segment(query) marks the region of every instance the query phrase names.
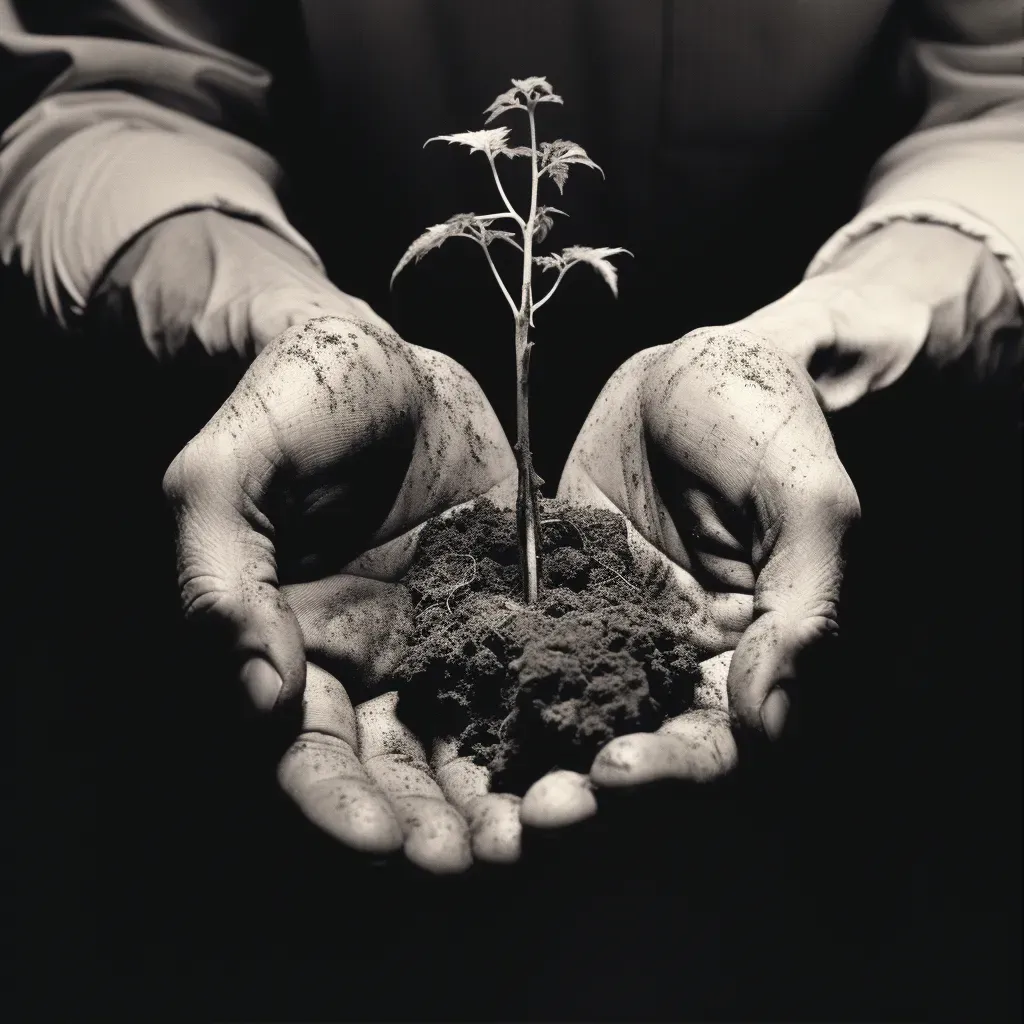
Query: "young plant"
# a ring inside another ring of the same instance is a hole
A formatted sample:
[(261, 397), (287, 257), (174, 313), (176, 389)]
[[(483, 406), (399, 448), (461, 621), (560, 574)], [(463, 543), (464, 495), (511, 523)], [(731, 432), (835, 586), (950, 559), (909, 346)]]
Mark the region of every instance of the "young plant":
[[(508, 126), (434, 137), (428, 140), (461, 144), (486, 156), (504, 211), (486, 214), (462, 213), (429, 228), (411, 244), (392, 273), (392, 284), (402, 269), (452, 238), (468, 238), (479, 245), (511, 310), (515, 325), (515, 350), (517, 373), (517, 435), (514, 447), (518, 466), (517, 530), (524, 597), (528, 605), (538, 598), (539, 488), (543, 482), (534, 470), (529, 433), (529, 370), (535, 312), (548, 302), (571, 267), (585, 263), (593, 267), (617, 296), (617, 270), (608, 257), (628, 251), (621, 248), (571, 246), (555, 254), (535, 256), (534, 247), (544, 241), (554, 224), (553, 215), (566, 215), (555, 207), (538, 205), (540, 180), (549, 177), (562, 195), (571, 164), (579, 164), (603, 172), (578, 144), (560, 139), (538, 144), (535, 112), (540, 103), (564, 103), (543, 76), (512, 81), (512, 88), (498, 96), (485, 111), (487, 124), (510, 111), (524, 111), (529, 125), (529, 146), (510, 146)], [(496, 166), (498, 156), (530, 160), (530, 193), (528, 214), (520, 214), (509, 199)], [(490, 254), (490, 244), (501, 241), (522, 253), (522, 273), (518, 304), (513, 298)], [(533, 294), (533, 267), (558, 273), (549, 290), (535, 302)], [(495, 223), (511, 219), (517, 230), (496, 230)]]

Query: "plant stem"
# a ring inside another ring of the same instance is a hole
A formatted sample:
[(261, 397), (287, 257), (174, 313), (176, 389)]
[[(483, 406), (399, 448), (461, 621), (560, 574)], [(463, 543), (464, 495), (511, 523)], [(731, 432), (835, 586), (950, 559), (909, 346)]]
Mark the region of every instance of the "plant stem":
[(517, 386), (517, 440), (514, 448), (518, 470), (518, 484), (516, 508), (517, 531), (524, 599), (528, 605), (536, 602), (539, 591), (539, 488), (542, 481), (533, 467), (529, 430), (529, 375), (530, 357), (533, 344), (528, 338), (529, 318), (519, 315), (516, 320)]
[(539, 590), (539, 487), (543, 483), (533, 467), (529, 428), (529, 377), (530, 357), (533, 344), (529, 337), (532, 314), (532, 248), (537, 208), (539, 178), (538, 173), (536, 127), (533, 104), (528, 107), (531, 148), (531, 194), (529, 215), (523, 227), (523, 271), (521, 303), (516, 319), (517, 413), (517, 438), (515, 448), (518, 469), (517, 526), (524, 596), (527, 605), (536, 602)]

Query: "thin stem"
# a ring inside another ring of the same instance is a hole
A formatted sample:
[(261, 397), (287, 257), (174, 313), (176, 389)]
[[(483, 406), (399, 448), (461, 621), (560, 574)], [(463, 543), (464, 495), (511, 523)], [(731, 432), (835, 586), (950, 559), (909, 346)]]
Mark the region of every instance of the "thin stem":
[(487, 156), (498, 192), (508, 211), (510, 216), (514, 218), (521, 227), (525, 226), (523, 220), (511, 203), (506, 194), (499, 176), (493, 154), (488, 152)]
[(531, 190), (529, 216), (523, 228), (523, 277), (521, 314), (528, 322), (532, 320), (532, 310), (531, 306), (532, 292), (531, 288), (532, 278), (532, 253), (537, 207), (539, 178), (538, 169), (537, 138), (534, 105), (529, 103), (527, 109), (529, 119), (531, 154)]
[(552, 296), (556, 290), (568, 269), (576, 263), (574, 262), (567, 265), (560, 270), (557, 278), (549, 291), (538, 301), (534, 304), (532, 308), (534, 312), (542, 307)]
[(499, 273), (494, 263), (489, 250), (489, 246), (479, 239), (475, 239), (483, 250), (491, 270), (501, 290), (511, 309), (514, 317), (519, 314), (514, 301)]
[(475, 215), (473, 219), (478, 222), (487, 223), (493, 220), (500, 219), (514, 219), (520, 221), (519, 215), (511, 212), (500, 212), (491, 214), (479, 215)]
[(515, 451), (518, 469), (518, 483), (516, 513), (523, 591), (526, 604), (532, 604), (537, 600), (540, 580), (538, 523), (539, 517), (539, 488), (542, 483), (533, 466), (529, 427), (529, 371), (532, 346), (529, 333), (532, 322), (532, 248), (537, 209), (538, 188), (537, 143), (533, 103), (527, 107), (529, 117), (531, 146), (531, 192), (529, 216), (523, 226), (523, 267), (521, 304), (516, 316), (517, 414), (517, 436)]

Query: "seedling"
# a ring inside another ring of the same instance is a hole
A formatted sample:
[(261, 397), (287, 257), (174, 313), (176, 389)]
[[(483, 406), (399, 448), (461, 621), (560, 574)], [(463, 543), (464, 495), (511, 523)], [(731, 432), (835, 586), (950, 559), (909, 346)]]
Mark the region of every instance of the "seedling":
[[(428, 140), (460, 144), (486, 156), (504, 211), (486, 214), (462, 213), (429, 228), (411, 244), (392, 273), (392, 284), (402, 269), (452, 238), (469, 238), (481, 247), (494, 277), (512, 312), (515, 325), (515, 350), (517, 374), (516, 441), (514, 447), (518, 470), (516, 521), (524, 598), (529, 605), (538, 597), (539, 489), (542, 483), (533, 466), (529, 428), (529, 376), (534, 314), (550, 300), (569, 269), (578, 264), (590, 264), (617, 296), (617, 272), (609, 257), (628, 251), (622, 248), (571, 246), (551, 255), (534, 255), (534, 248), (545, 240), (554, 225), (554, 215), (567, 215), (555, 207), (538, 205), (540, 180), (549, 177), (562, 195), (571, 164), (579, 164), (603, 172), (577, 143), (561, 139), (537, 144), (536, 109), (541, 103), (564, 103), (543, 76), (517, 80), (486, 109), (486, 125), (510, 111), (525, 111), (529, 128), (529, 146), (509, 145), (510, 128), (504, 126), (434, 137)], [(497, 167), (497, 157), (530, 159), (530, 197), (528, 214), (521, 215), (508, 198)], [(522, 278), (518, 305), (499, 272), (489, 249), (495, 241), (510, 245), (522, 253)], [(543, 272), (556, 271), (557, 275), (549, 290), (535, 302), (533, 295), (533, 273), (535, 265)], [(506, 219), (514, 223), (516, 230), (498, 230), (493, 225)]]

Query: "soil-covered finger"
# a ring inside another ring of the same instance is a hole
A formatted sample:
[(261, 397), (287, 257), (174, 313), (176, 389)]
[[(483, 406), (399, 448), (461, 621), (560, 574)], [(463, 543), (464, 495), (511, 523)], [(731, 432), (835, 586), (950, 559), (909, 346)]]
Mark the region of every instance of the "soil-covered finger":
[(402, 828), (405, 854), (411, 862), (431, 872), (448, 873), (466, 870), (472, 861), (468, 826), (465, 820), (447, 800), (443, 791), (433, 776), (422, 746), (410, 730), (395, 718), (396, 693), (390, 692), (357, 707), (357, 722), (360, 739), (360, 750), (367, 773), (387, 797)]
[(521, 798), (512, 794), (489, 793), (477, 797), (469, 803), (464, 812), (469, 825), (473, 856), (480, 861), (496, 864), (510, 864), (518, 860), (521, 854), (522, 834), (522, 824), (520, 816)]
[(406, 855), (414, 864), (433, 872), (444, 873), (464, 870), (471, 862), (469, 832), (466, 820), (448, 800), (440, 785), (432, 778), (428, 764), (423, 757), (402, 753), (383, 753), (365, 760), (366, 772), (388, 799), (402, 830)]
[(411, 862), (428, 871), (439, 874), (457, 873), (465, 870), (473, 863), (468, 824), (459, 812), (440, 796), (406, 795), (389, 797), (403, 830), (405, 855)]
[(359, 739), (359, 751), (365, 762), (386, 754), (403, 754), (415, 761), (427, 764), (427, 759), (421, 742), (416, 736), (396, 715), (398, 692), (392, 690), (359, 704), (356, 709), (356, 716)]
[(735, 766), (737, 758), (736, 747), (729, 725), (728, 716), (723, 712), (701, 710), (686, 713), (665, 724), (655, 733), (640, 733), (618, 737), (601, 750), (595, 759), (590, 775), (593, 785), (610, 788), (636, 786), (664, 780), (706, 782), (726, 774)]
[(352, 849), (368, 853), (383, 855), (400, 849), (403, 843), (403, 831), (388, 799), (368, 777), (350, 744), (337, 737), (319, 733), (306, 733), (299, 737), (286, 752), (278, 767), (278, 780), (283, 789), (310, 821)]
[(728, 710), (728, 697), (727, 682), (734, 651), (730, 650), (703, 661), (698, 667), (699, 678), (694, 691), (694, 707)]
[(597, 803), (592, 783), (586, 775), (566, 770), (555, 770), (544, 776), (530, 787), (523, 798), (520, 808), (520, 818), (523, 825), (535, 828), (557, 828), (574, 824), (594, 815), (597, 810)]
[(450, 759), (444, 764), (434, 768), (434, 775), (446, 798), (460, 811), (464, 811), (474, 800), (489, 793), (490, 771), (484, 766), (476, 763), (469, 756)]

